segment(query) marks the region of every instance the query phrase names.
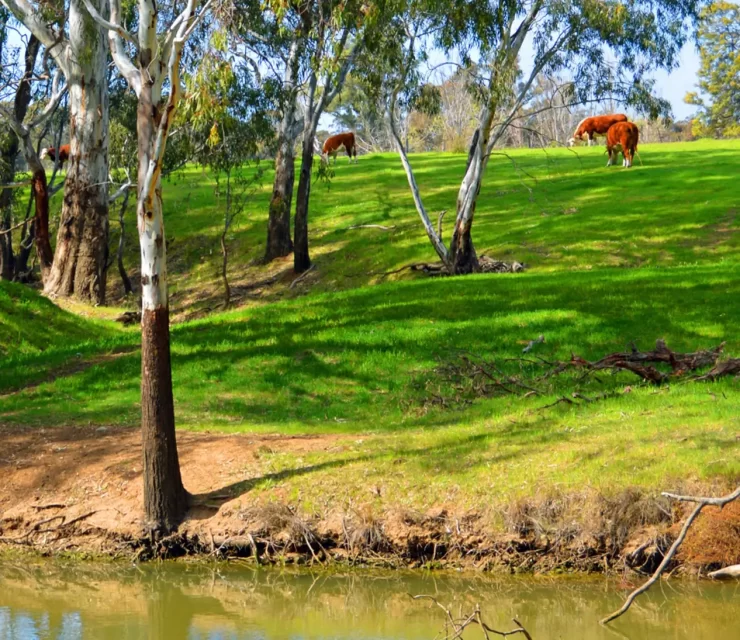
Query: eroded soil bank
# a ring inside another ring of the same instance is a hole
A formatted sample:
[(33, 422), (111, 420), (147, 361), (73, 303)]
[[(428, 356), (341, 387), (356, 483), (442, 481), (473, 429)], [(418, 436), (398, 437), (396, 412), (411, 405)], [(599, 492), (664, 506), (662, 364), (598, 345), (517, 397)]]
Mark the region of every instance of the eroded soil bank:
[[(644, 573), (654, 570), (679, 529), (685, 508), (636, 489), (623, 488), (608, 497), (590, 490), (537, 497), (502, 506), (485, 505), (463, 511), (441, 501), (437, 507), (420, 511), (357, 496), (326, 495), (325, 504), (308, 512), (281, 489), (282, 472), (272, 472), (262, 453), (266, 450), (296, 454), (334, 450), (347, 436), (330, 435), (308, 436), (232, 435), (183, 432), (178, 435), (184, 481), (193, 498), (193, 507), (177, 533), (155, 543), (141, 534), (140, 436), (138, 430), (89, 428), (20, 429), (0, 427), (0, 545), (49, 553), (78, 552), (143, 560), (196, 554), (218, 558), (239, 556), (254, 562), (328, 565), (332, 563), (416, 568), (421, 567), (519, 571), (620, 571), (627, 567)], [(740, 562), (740, 504), (733, 503), (722, 510), (706, 507), (680, 550), (675, 569), (681, 572), (704, 572)], [(717, 495), (729, 487), (696, 482), (690, 484), (693, 494), (701, 490)], [(311, 483), (310, 468), (300, 470)]]

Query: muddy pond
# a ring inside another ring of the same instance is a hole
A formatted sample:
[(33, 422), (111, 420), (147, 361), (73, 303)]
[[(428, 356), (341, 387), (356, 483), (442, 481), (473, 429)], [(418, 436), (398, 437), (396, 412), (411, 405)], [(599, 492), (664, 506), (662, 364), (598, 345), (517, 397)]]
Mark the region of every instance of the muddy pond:
[[(530, 631), (533, 640), (594, 640), (614, 638), (664, 640), (740, 639), (740, 582), (721, 584), (690, 580), (664, 582), (642, 597), (629, 613), (606, 630), (597, 620), (620, 605), (627, 586), (601, 579), (547, 578), (540, 579), (431, 573), (418, 574), (359, 571), (335, 573), (251, 568), (247, 566), (170, 564), (132, 565), (0, 560), (0, 640), (65, 639), (161, 639), (346, 640), (435, 639), (444, 636), (444, 612), (432, 603), (412, 600), (408, 594), (431, 594), (457, 614), (467, 614), (479, 603), (485, 621), (494, 628), (512, 630), (514, 616)], [(471, 627), (463, 637), (484, 639), (480, 629)]]

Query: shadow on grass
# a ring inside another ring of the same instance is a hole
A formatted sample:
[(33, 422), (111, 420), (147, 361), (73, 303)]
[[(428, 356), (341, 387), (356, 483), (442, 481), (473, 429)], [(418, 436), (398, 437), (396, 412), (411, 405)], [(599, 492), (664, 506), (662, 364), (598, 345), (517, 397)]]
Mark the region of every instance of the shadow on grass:
[[(397, 430), (463, 421), (466, 412), (446, 412), (414, 417), (404, 407), (420, 398), (413, 385), (418, 375), (434, 367), (435, 357), (462, 348), (484, 356), (516, 357), (525, 343), (541, 334), (547, 338), (539, 353), (547, 358), (564, 359), (573, 351), (586, 358), (597, 358), (609, 351), (620, 350), (632, 341), (647, 349), (662, 337), (675, 349), (696, 350), (727, 341), (727, 353), (736, 353), (740, 344), (734, 332), (734, 315), (726, 306), (740, 294), (739, 266), (730, 266), (720, 270), (704, 267), (580, 272), (451, 278), (392, 284), (315, 297), (222, 315), (172, 328), (173, 372), (178, 425), (240, 429), (261, 425), (275, 429), (335, 431)], [(111, 361), (102, 360), (86, 369), (0, 399), (0, 421), (18, 424), (138, 424), (139, 353), (130, 352)], [(5, 379), (15, 375), (12, 362)]]

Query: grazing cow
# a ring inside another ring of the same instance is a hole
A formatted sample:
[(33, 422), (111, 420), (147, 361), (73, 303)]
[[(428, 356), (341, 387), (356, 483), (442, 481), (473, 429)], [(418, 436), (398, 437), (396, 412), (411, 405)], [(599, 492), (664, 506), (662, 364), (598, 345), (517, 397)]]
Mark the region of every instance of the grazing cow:
[(322, 151), (322, 159), (328, 160), (328, 156), (333, 156), (335, 164), (337, 155), (343, 145), (349, 157), (351, 164), (353, 155), (356, 163), (357, 161), (357, 150), (354, 133), (352, 132), (337, 134), (329, 137), (324, 143)]
[[(65, 162), (69, 159), (70, 151), (70, 144), (60, 146), (59, 151), (59, 165), (61, 169)], [(52, 160), (56, 162), (57, 156), (56, 149), (53, 147), (43, 148), (39, 157), (42, 160), (48, 156)]]
[(586, 118), (579, 123), (572, 138), (568, 140), (568, 146), (573, 146), (577, 140), (588, 139), (588, 146), (592, 146), (595, 135), (605, 135), (611, 126), (618, 122), (627, 122), (627, 116), (623, 114), (609, 114), (611, 115), (595, 116)]
[(613, 165), (616, 161), (617, 155), (621, 151), (623, 155), (623, 167), (631, 167), (634, 156), (637, 150), (639, 135), (638, 127), (633, 122), (618, 122), (611, 126), (607, 132), (606, 141), (606, 147), (609, 158), (607, 166)]

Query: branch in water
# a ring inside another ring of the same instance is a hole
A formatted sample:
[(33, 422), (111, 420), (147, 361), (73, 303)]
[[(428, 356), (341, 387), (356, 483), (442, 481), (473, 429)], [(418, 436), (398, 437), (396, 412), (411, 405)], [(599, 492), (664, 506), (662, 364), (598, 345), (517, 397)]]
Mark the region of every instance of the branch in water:
[(685, 496), (663, 492), (663, 496), (679, 501), (697, 503), (697, 505), (684, 523), (681, 531), (659, 566), (649, 580), (629, 595), (622, 607), (600, 621), (605, 625), (624, 614), (630, 607), (636, 598), (650, 588), (659, 578), (671, 561), (676, 552), (685, 539), (689, 529), (704, 507), (708, 505), (722, 507), (740, 497), (740, 485), (735, 491), (721, 498)]

